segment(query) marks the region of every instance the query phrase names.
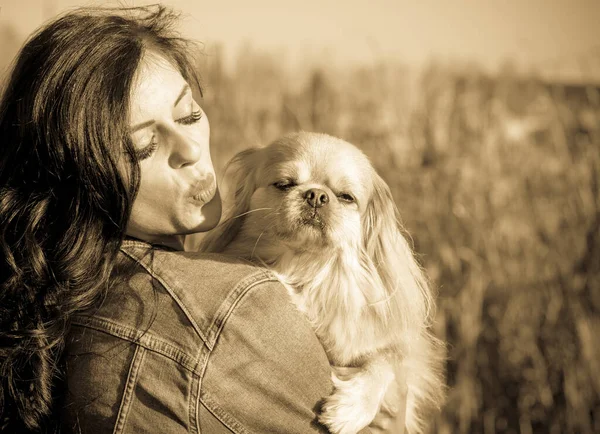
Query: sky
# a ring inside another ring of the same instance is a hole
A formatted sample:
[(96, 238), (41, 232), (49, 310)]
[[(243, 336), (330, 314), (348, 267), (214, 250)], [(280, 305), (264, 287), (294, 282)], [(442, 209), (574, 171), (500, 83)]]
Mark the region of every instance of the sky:
[[(249, 46), (278, 53), (283, 61), (297, 66), (303, 62), (347, 64), (367, 64), (389, 59), (419, 68), (432, 60), (447, 61), (475, 62), (490, 70), (495, 70), (509, 59), (524, 69), (535, 69), (547, 74), (574, 80), (600, 79), (600, 0), (420, 0), (307, 0), (297, 1), (275, 0), (167, 0), (163, 2), (182, 13), (181, 33), (188, 37), (204, 42), (208, 53), (219, 42), (224, 48), (227, 60), (233, 60), (237, 51)], [(42, 0), (0, 0), (0, 26), (9, 24), (22, 40), (44, 21), (71, 8), (88, 4), (99, 5), (139, 5), (149, 3), (135, 0), (108, 1)]]

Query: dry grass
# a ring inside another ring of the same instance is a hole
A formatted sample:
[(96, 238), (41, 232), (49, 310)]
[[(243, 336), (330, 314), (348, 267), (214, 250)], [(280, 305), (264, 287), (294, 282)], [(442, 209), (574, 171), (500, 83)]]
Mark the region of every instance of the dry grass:
[(432, 66), (423, 76), (417, 91), (418, 103), (410, 113), (404, 96), (408, 83), (403, 69), (389, 64), (343, 72), (315, 70), (294, 81), (270, 56), (250, 52), (241, 57), (233, 74), (224, 73), (217, 55), (202, 67), (206, 83), (204, 106), (211, 122), (211, 138), (215, 164), (220, 167), (237, 151), (248, 146), (265, 144), (286, 131), (301, 129), (326, 132), (356, 143), (365, 151), (391, 187), (422, 260), (439, 292), (439, 311), (435, 329), (449, 344), (448, 381), (451, 392), (441, 417), (435, 423), (437, 433), (600, 433), (600, 349), (600, 287), (600, 96), (596, 87), (583, 88), (547, 85), (535, 79), (508, 73), (490, 78), (471, 69), (459, 70)]

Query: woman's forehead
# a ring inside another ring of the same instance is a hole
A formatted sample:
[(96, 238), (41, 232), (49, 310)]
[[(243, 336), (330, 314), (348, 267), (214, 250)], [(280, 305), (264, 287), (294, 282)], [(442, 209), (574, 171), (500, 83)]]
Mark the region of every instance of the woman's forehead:
[(145, 107), (158, 105), (161, 106), (167, 105), (170, 107), (174, 106), (183, 89), (187, 88), (187, 83), (177, 68), (170, 62), (163, 57), (153, 53), (147, 53), (141, 60), (132, 86), (131, 93), (132, 117), (134, 112), (140, 110), (145, 111)]

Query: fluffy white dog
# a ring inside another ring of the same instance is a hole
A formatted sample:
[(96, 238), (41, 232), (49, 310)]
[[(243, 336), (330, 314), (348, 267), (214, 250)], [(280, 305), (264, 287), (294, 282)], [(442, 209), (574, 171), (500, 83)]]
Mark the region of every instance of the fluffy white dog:
[(323, 345), (333, 366), (358, 367), (353, 375), (342, 380), (333, 373), (334, 393), (326, 398), (319, 420), (334, 433), (355, 433), (370, 423), (383, 405), (392, 410), (398, 405), (385, 399), (386, 393), (395, 380), (397, 369), (401, 369), (407, 384), (406, 428), (409, 433), (421, 433), (432, 410), (440, 406), (444, 396), (442, 372), (443, 346), (428, 332), (435, 304), (427, 280), (403, 234), (398, 212), (388, 187), (361, 151), (343, 140), (322, 134), (300, 132), (283, 137), (265, 148), (245, 150), (234, 157), (227, 167), (228, 179), (233, 182), (234, 190), (228, 218), (203, 240), (203, 250), (224, 252), (257, 260), (276, 272), (289, 291), (298, 308), (307, 315)]

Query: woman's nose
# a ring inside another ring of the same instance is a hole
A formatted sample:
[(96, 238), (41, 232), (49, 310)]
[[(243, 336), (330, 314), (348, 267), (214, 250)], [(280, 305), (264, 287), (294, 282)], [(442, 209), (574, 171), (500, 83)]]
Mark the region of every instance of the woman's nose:
[(171, 154), (169, 160), (170, 165), (175, 168), (179, 168), (192, 165), (199, 161), (202, 155), (202, 149), (200, 143), (193, 138), (179, 132), (173, 130), (171, 141)]

